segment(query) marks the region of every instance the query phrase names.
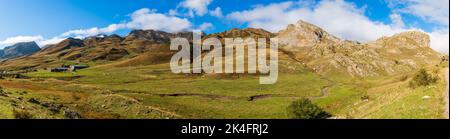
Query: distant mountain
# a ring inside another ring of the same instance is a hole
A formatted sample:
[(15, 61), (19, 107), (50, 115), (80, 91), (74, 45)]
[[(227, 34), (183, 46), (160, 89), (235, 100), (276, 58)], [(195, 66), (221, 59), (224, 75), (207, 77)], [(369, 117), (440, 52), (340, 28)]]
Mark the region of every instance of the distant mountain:
[[(206, 35), (202, 38), (217, 37), (223, 41), (223, 38), (247, 37), (258, 38), (267, 38), (278, 37), (280, 52), (279, 51), (280, 63), (286, 63), (287, 68), (293, 68), (292, 63), (300, 64), (302, 68), (324, 75), (341, 75), (355, 77), (365, 77), (391, 75), (399, 73), (409, 72), (424, 66), (434, 65), (440, 62), (442, 58), (441, 54), (430, 48), (430, 37), (425, 33), (414, 31), (400, 33), (392, 36), (383, 37), (372, 42), (363, 43), (341, 39), (312, 24), (302, 21), (300, 21), (295, 24), (291, 24), (284, 29), (277, 33), (272, 33), (262, 29), (249, 28), (245, 29), (234, 29), (214, 34)], [(182, 37), (192, 40), (193, 36), (191, 32), (170, 33), (161, 31), (151, 30), (134, 30), (124, 37), (116, 35), (99, 35), (82, 39), (84, 40), (69, 38), (57, 44), (47, 46), (40, 51), (25, 57), (21, 57), (4, 61), (0, 61), (0, 70), (21, 70), (54, 67), (66, 62), (95, 62), (99, 64), (113, 63), (116, 66), (134, 66), (166, 63), (170, 61), (171, 57), (175, 52), (169, 49), (171, 38)], [(11, 51), (0, 52), (5, 55)]]
[(192, 40), (193, 36), (192, 32), (169, 33), (167, 32), (151, 30), (134, 30), (124, 37), (117, 35), (100, 35), (89, 37), (82, 39), (68, 38), (56, 44), (46, 46), (40, 51), (26, 57), (22, 57), (0, 62), (0, 69), (13, 70), (22, 70), (40, 68), (53, 67), (58, 66), (66, 62), (92, 62), (105, 63), (117, 61), (121, 61), (117, 66), (127, 66), (144, 65), (162, 63), (170, 61), (171, 57), (175, 52), (170, 50), (169, 47), (171, 38), (180, 37), (188, 38)]
[(2, 50), (0, 50), (0, 59), (8, 59), (15, 58), (23, 56), (30, 55), (41, 50), (41, 48), (34, 42), (21, 42), (23, 43), (18, 43), (11, 46), (6, 47)]
[(235, 28), (224, 32), (212, 34), (207, 36), (208, 37), (215, 37), (219, 39), (226, 38), (234, 38), (238, 37), (243, 38), (271, 38), (276, 36), (276, 34), (270, 32), (263, 29), (251, 28), (241, 29)]

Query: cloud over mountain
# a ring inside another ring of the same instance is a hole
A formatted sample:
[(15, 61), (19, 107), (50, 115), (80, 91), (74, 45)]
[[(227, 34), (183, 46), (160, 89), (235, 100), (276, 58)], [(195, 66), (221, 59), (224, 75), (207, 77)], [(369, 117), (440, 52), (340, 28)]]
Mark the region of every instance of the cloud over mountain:
[(197, 16), (202, 16), (208, 13), (208, 5), (214, 0), (184, 0), (184, 1), (180, 3), (180, 6), (188, 9), (189, 13), (190, 16), (199, 15)]

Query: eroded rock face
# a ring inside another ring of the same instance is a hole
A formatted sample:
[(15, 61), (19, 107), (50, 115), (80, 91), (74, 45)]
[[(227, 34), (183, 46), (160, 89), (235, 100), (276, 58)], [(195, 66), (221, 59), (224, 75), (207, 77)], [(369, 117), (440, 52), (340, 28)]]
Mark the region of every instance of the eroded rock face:
[(219, 39), (226, 38), (238, 38), (236, 37), (243, 38), (256, 38), (254, 39), (261, 38), (270, 38), (275, 37), (275, 34), (272, 33), (263, 29), (254, 28), (250, 28), (242, 29), (234, 28), (234, 29), (227, 31), (219, 33), (213, 34), (206, 36), (206, 38), (213, 37), (215, 37)]
[(375, 42), (379, 47), (383, 47), (387, 48), (392, 47), (398, 48), (400, 47), (413, 49), (418, 48), (426, 48), (430, 47), (430, 38), (428, 34), (422, 32), (416, 31), (407, 31), (409, 32), (405, 32), (397, 34), (396, 34), (390, 37), (383, 37), (379, 39)]
[(7, 59), (19, 57), (27, 55), (30, 55), (42, 49), (34, 42), (24, 42), (22, 43), (18, 43), (11, 46), (5, 47), (5, 49), (1, 50), (0, 51), (0, 59)]
[(424, 65), (431, 65), (439, 61), (439, 54), (430, 48), (430, 37), (424, 33), (416, 31), (403, 32), (389, 37), (385, 37), (381, 38), (376, 41), (367, 43), (360, 43), (340, 39), (329, 34), (322, 29), (306, 22), (300, 21), (297, 23), (289, 26), (284, 30), (280, 31), (278, 37), (280, 41), (280, 48), (289, 53), (294, 54), (294, 58), (303, 62), (315, 72), (324, 74), (331, 73), (339, 73), (349, 75), (355, 77), (361, 77), (387, 75), (403, 72), (406, 72)]
[(153, 42), (155, 43), (170, 44), (171, 39), (174, 38), (179, 37), (186, 38), (191, 41), (193, 37), (193, 36), (192, 32), (186, 32), (170, 33), (162, 31), (150, 30), (135, 30), (131, 32), (130, 33), (125, 39), (125, 43), (126, 42), (137, 40), (143, 40)]
[(340, 39), (332, 35), (331, 35), (322, 29), (314, 25), (307, 23), (303, 21), (300, 21), (295, 24), (293, 24), (289, 25), (286, 29), (279, 32), (277, 37), (279, 38), (280, 45), (285, 45), (283, 46), (291, 48), (302, 47), (313, 47), (320, 43), (336, 43), (341, 41)]

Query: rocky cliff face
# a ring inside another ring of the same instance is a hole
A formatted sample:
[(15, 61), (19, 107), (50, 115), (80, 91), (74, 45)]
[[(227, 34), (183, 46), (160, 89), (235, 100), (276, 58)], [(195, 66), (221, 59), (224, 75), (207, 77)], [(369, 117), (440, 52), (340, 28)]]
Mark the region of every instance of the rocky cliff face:
[(387, 75), (393, 74), (401, 72), (406, 72), (424, 65), (432, 65), (437, 63), (440, 55), (430, 48), (430, 40), (428, 35), (424, 33), (415, 31), (401, 33), (388, 37), (381, 38), (376, 41), (362, 44), (357, 42), (342, 40), (326, 32), (322, 28), (300, 21), (296, 24), (290, 25), (284, 30), (280, 31), (278, 37), (281, 42), (280, 45), (281, 50), (290, 54), (292, 58), (302, 62), (306, 66), (319, 73), (326, 74), (343, 74), (355, 77), (361, 77)]
[(380, 47), (384, 47), (386, 48), (393, 47), (397, 48), (401, 47), (413, 49), (421, 47), (426, 48), (430, 47), (430, 36), (425, 33), (417, 31), (408, 31), (410, 32), (405, 32), (393, 35), (394, 36), (388, 37), (383, 37), (375, 41), (374, 43)]
[(280, 44), (290, 48), (293, 49), (300, 47), (313, 47), (319, 44), (320, 43), (337, 43), (341, 41), (340, 39), (328, 33), (322, 29), (314, 25), (307, 23), (303, 21), (300, 21), (295, 24), (287, 25), (289, 26), (285, 29), (279, 32), (277, 37), (279, 38)]
[(11, 46), (5, 47), (5, 49), (1, 50), (0, 51), (0, 59), (7, 59), (19, 57), (32, 54), (42, 49), (34, 42), (24, 42), (22, 43), (18, 43)]
[(161, 31), (151, 30), (135, 30), (131, 32), (130, 33), (125, 39), (125, 43), (126, 42), (137, 40), (149, 41), (154, 43), (169, 44), (170, 44), (171, 37), (172, 38), (180, 37), (184, 38), (187, 38), (188, 40), (192, 40), (193, 36), (192, 32), (188, 32), (170, 33)]
[(245, 38), (271, 38), (276, 36), (276, 34), (270, 32), (263, 29), (251, 28), (241, 29), (235, 28), (224, 32), (213, 34), (206, 36), (207, 37), (215, 37), (219, 39), (228, 38), (238, 38), (236, 37)]
[[(277, 33), (273, 33), (260, 29), (251, 28), (243, 29), (234, 29), (227, 31), (206, 36), (202, 38), (215, 37), (220, 39), (225, 38), (247, 37), (260, 38), (269, 38), (278, 37), (280, 44), (280, 62), (287, 67), (291, 67), (294, 62), (304, 68), (312, 70), (317, 73), (322, 74), (341, 74), (346, 76), (359, 77), (390, 75), (404, 72), (408, 72), (421, 67), (433, 65), (440, 62), (442, 58), (441, 55), (430, 48), (430, 37), (425, 33), (414, 31), (401, 33), (388, 37), (383, 37), (373, 42), (363, 43), (349, 41), (341, 39), (330, 34), (321, 28), (303, 21), (300, 21), (295, 24), (290, 25), (285, 29)], [(44, 68), (54, 65), (58, 65), (65, 61), (92, 62), (90, 61), (103, 62), (113, 62), (118, 61), (117, 66), (129, 66), (155, 64), (167, 62), (175, 52), (169, 50), (170, 39), (177, 37), (184, 37), (192, 40), (192, 32), (169, 33), (161, 31), (149, 30), (135, 30), (125, 37), (114, 35), (100, 35), (87, 38), (82, 40), (70, 38), (63, 41), (57, 44), (48, 46), (38, 52), (28, 56), (4, 61), (0, 62), (0, 69), (21, 69)]]

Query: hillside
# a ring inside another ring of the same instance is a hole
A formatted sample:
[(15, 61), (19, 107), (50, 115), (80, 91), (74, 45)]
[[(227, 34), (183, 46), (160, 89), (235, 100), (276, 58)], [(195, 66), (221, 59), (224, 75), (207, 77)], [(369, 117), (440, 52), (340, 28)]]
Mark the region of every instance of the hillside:
[(397, 73), (408, 72), (421, 67), (429, 65), (437, 65), (441, 60), (441, 55), (429, 47), (430, 41), (428, 34), (420, 32), (408, 32), (400, 33), (390, 37), (384, 37), (374, 42), (362, 43), (339, 39), (320, 28), (311, 24), (300, 21), (297, 24), (289, 25), (286, 29), (279, 32), (277, 37), (281, 40), (281, 50), (291, 55), (295, 59), (299, 60), (308, 67), (321, 74), (340, 74), (349, 75), (353, 77), (365, 77), (374, 76), (393, 75)]
[(39, 46), (34, 42), (21, 42), (23, 43), (18, 43), (11, 46), (9, 46), (5, 47), (2, 51), (0, 48), (0, 60), (3, 59), (8, 59), (15, 58), (23, 56), (30, 55), (36, 52), (41, 50)]
[[(412, 89), (409, 85), (419, 69), (425, 69), (434, 77), (444, 76), (443, 68), (448, 68), (448, 63), (436, 52), (430, 48), (428, 35), (420, 32), (405, 32), (364, 43), (345, 40), (336, 37), (317, 26), (300, 21), (277, 33), (254, 28), (236, 29), (207, 35), (203, 38), (216, 37), (222, 40), (228, 37), (239, 37), (264, 38), (277, 37), (280, 41), (278, 83), (270, 85), (260, 85), (258, 76), (251, 74), (173, 74), (170, 70), (169, 60), (175, 52), (169, 50), (170, 38), (179, 37), (192, 38), (192, 33), (187, 32), (173, 33), (151, 30), (134, 30), (128, 36), (108, 35), (101, 35), (80, 39), (69, 38), (57, 44), (50, 45), (31, 55), (0, 61), (0, 71), (6, 70), (20, 73), (27, 78), (0, 77), (0, 85), (3, 91), (0, 95), (0, 118), (15, 118), (16, 110), (27, 112), (35, 118), (84, 118), (88, 119), (129, 118), (159, 119), (168, 118), (234, 118), (289, 118), (286, 109), (290, 103), (301, 98), (308, 98), (332, 114), (334, 118), (355, 118), (359, 119), (370, 118), (378, 119), (387, 118), (408, 118), (429, 119), (444, 118), (444, 99), (445, 81), (440, 78), (433, 84)], [(73, 72), (50, 72), (44, 69), (75, 63), (86, 63), (91, 67)]]
[[(136, 30), (131, 32), (128, 36), (124, 37), (116, 35), (100, 35), (86, 38), (82, 40), (79, 39), (69, 38), (57, 44), (47, 46), (42, 50), (29, 56), (13, 59), (9, 59), (0, 63), (0, 69), (5, 70), (28, 70), (54, 67), (66, 63), (107, 63), (120, 60), (129, 60), (131, 64), (154, 64), (168, 61), (173, 53), (169, 49), (170, 38), (177, 37), (188, 37), (192, 38), (192, 33), (186, 32), (173, 34), (160, 31), (148, 30)], [(125, 65), (129, 67), (134, 65)]]

